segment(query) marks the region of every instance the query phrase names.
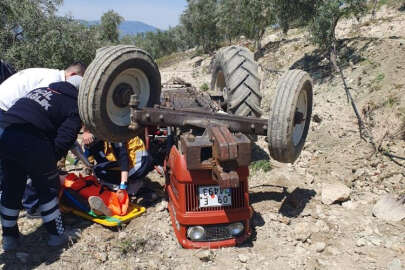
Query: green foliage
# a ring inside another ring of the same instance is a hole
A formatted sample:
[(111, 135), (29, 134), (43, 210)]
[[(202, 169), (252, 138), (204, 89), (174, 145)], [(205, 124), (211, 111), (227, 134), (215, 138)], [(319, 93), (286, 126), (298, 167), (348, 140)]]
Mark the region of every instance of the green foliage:
[(381, 74), (378, 74), (375, 80), (378, 82), (380, 82), (385, 78), (385, 74), (383, 73), (379, 73)]
[(271, 170), (271, 165), (269, 160), (259, 160), (251, 163), (249, 167), (251, 171), (256, 172), (260, 170), (264, 172), (267, 172)]
[(298, 26), (304, 25), (313, 18), (314, 14), (314, 10), (316, 6), (317, 2), (321, 2), (318, 0), (306, 0), (302, 1), (296, 0), (273, 0), (274, 11), (276, 18), (277, 23), (281, 28), (284, 33), (287, 33), (290, 27), (294, 25), (300, 25)]
[(200, 90), (203, 91), (208, 91), (209, 89), (209, 87), (207, 83), (206, 82), (204, 83), (200, 86)]
[(337, 25), (340, 19), (346, 17), (346, 18), (354, 16), (358, 19), (367, 12), (367, 0), (336, 0), (320, 1), (318, 0), (313, 7), (313, 11), (314, 15), (309, 23), (309, 29), (311, 37), (311, 41), (322, 49), (329, 51), (333, 48), (336, 40), (335, 31)]
[(128, 35), (123, 37), (120, 41), (121, 44), (127, 44), (134, 45), (150, 53), (153, 58), (159, 58), (170, 54), (176, 52), (185, 50), (193, 46), (192, 42), (187, 36), (187, 34), (184, 29), (185, 28), (180, 25), (165, 31), (160, 31), (152, 32), (140, 33), (136, 35)]
[(108, 11), (102, 15), (101, 19), (101, 23), (100, 27), (101, 31), (101, 39), (112, 43), (117, 43), (119, 40), (119, 34), (118, 25), (122, 23), (124, 19), (117, 13), (112, 10)]
[(186, 31), (190, 36), (193, 42), (197, 45), (202, 46), (204, 52), (209, 52), (217, 48), (220, 40), (219, 30), (217, 25), (219, 19), (217, 5), (217, 0), (188, 0), (188, 6), (181, 16), (180, 20)]
[(85, 26), (70, 18), (56, 16), (55, 12), (61, 1), (27, 0), (16, 1), (10, 0), (2, 0), (2, 16), (0, 32), (0, 50), (2, 53), (1, 57), (6, 59), (18, 69), (22, 69), (32, 67), (43, 67), (63, 69), (73, 62), (79, 60), (87, 64), (91, 62), (100, 43), (97, 40), (97, 29)]
[(256, 48), (260, 50), (260, 42), (264, 34), (267, 27), (271, 25), (276, 23), (276, 19), (274, 11), (274, 5), (273, 1), (269, 0), (241, 0), (241, 15), (243, 23), (240, 25), (241, 31), (246, 37), (254, 39), (256, 42)]
[(219, 1), (217, 8), (218, 19), (218, 23), (219, 31), (221, 34), (223, 39), (231, 43), (233, 38), (239, 37), (242, 33), (241, 25), (243, 24), (243, 20), (242, 16), (234, 16), (242, 13), (242, 6), (240, 0), (225, 0), (223, 1)]
[(122, 255), (127, 255), (131, 253), (136, 253), (134, 252), (140, 251), (144, 248), (147, 243), (147, 239), (137, 237), (133, 240), (128, 238), (122, 240), (118, 243), (118, 247)]

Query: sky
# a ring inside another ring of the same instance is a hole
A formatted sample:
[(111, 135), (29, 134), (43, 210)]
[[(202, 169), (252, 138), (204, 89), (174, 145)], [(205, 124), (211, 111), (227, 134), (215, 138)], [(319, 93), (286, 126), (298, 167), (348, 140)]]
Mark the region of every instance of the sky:
[(140, 21), (166, 31), (171, 26), (176, 26), (179, 22), (179, 17), (185, 9), (187, 2), (186, 0), (64, 0), (64, 4), (59, 8), (58, 15), (69, 15), (76, 19), (91, 20), (99, 20), (103, 13), (111, 9), (118, 13), (128, 21)]

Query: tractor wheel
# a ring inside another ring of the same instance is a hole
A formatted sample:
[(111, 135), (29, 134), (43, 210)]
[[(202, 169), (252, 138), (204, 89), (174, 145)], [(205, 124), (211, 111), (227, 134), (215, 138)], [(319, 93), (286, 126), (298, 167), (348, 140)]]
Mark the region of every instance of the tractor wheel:
[(225, 111), (232, 114), (240, 116), (248, 116), (261, 117), (261, 112), (260, 105), (262, 97), (260, 93), (260, 80), (258, 76), (258, 66), (254, 59), (253, 53), (246, 48), (237, 46), (232, 46), (221, 49), (217, 54), (214, 61), (214, 66), (211, 83), (211, 89), (222, 92), (224, 100), (224, 106), (222, 106)]
[(133, 46), (125, 46), (121, 45), (104, 48), (97, 53), (96, 57), (89, 66), (86, 71), (79, 92), (79, 110), (80, 116), (85, 125), (97, 138), (114, 142), (118, 142), (125, 141), (137, 135), (132, 131), (127, 128), (131, 124), (129, 103), (131, 94), (137, 93), (140, 101), (139, 107), (150, 107), (156, 104), (160, 103), (161, 83), (161, 77), (157, 66), (148, 53)]
[(276, 95), (271, 110), (269, 121), (268, 138), (270, 154), (276, 161), (287, 163), (293, 163), (298, 157), (304, 145), (308, 132), (310, 124), (312, 110), (313, 96), (313, 87), (311, 78), (307, 73), (301, 70), (289, 70), (281, 78), (278, 82)]

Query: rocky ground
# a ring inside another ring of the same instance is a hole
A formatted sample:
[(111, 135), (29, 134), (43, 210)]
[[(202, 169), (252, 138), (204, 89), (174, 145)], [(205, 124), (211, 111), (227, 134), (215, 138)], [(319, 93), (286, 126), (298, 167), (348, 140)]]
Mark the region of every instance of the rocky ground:
[[(277, 33), (270, 33), (264, 40), (262, 53), (257, 55), (262, 77), (263, 109), (265, 116), (269, 113), (276, 82), (282, 72), (292, 67), (301, 68), (309, 72), (314, 80), (314, 104), (313, 119), (305, 148), (297, 162), (291, 165), (270, 160), (271, 168), (264, 166), (252, 166), (249, 182), (251, 204), (254, 209), (253, 224), (253, 237), (242, 246), (215, 250), (184, 250), (177, 242), (170, 224), (166, 199), (163, 193), (161, 200), (147, 207), (147, 212), (116, 232), (69, 215), (65, 216), (67, 226), (75, 240), (62, 249), (50, 249), (46, 247), (44, 229), (40, 227), (41, 221), (26, 219), (23, 214), (19, 221), (24, 237), (24, 246), (15, 253), (0, 253), (0, 266), (4, 269), (112, 269), (360, 269), (383, 269), (396, 270), (405, 269), (405, 233), (404, 208), (398, 207), (394, 216), (387, 215), (392, 208), (381, 210), (381, 205), (375, 207), (376, 203), (387, 194), (397, 196), (405, 194), (405, 161), (398, 159), (392, 159), (375, 151), (371, 145), (360, 138), (356, 119), (344, 92), (341, 78), (330, 70), (326, 60), (306, 41), (304, 31), (296, 29), (291, 31), (286, 38)], [(342, 22), (338, 28), (338, 37), (342, 40), (339, 49), (343, 65), (343, 72), (363, 118), (366, 122), (377, 145), (392, 154), (405, 157), (404, 127), (405, 109), (405, 13), (390, 9), (382, 9), (374, 20), (366, 18), (359, 23), (352, 21)], [(180, 77), (198, 87), (210, 83), (209, 64), (211, 60), (209, 56), (198, 56), (161, 69), (163, 83), (173, 77)], [(259, 138), (253, 156), (255, 161), (270, 159), (264, 138)], [(149, 185), (160, 191), (165, 180), (155, 173), (149, 175)]]

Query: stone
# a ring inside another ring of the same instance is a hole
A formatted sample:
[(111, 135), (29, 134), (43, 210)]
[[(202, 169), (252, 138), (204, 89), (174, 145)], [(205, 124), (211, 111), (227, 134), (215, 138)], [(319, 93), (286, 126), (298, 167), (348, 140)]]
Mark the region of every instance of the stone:
[(352, 210), (356, 209), (358, 206), (358, 202), (348, 201), (344, 202), (343, 201), (342, 205), (345, 209)]
[(195, 256), (199, 259), (204, 262), (208, 262), (213, 260), (214, 256), (213, 252), (210, 250), (199, 250), (196, 254), (195, 252)]
[(121, 231), (120, 233), (119, 231), (118, 238), (120, 240), (127, 239), (128, 237), (128, 236), (127, 232)]
[(331, 254), (332, 255), (340, 255), (341, 253), (337, 248), (330, 246), (329, 246), (324, 250), (327, 252)]
[(317, 242), (315, 243), (311, 246), (314, 251), (315, 249), (315, 251), (320, 253), (324, 251), (326, 247), (326, 243), (322, 242)]
[(392, 222), (398, 222), (404, 219), (405, 219), (405, 196), (399, 199), (396, 199), (393, 195), (389, 194), (383, 197), (379, 200), (378, 201), (373, 208), (372, 212), (374, 216), (385, 221)]
[(166, 201), (162, 201), (156, 208), (156, 212), (162, 212), (166, 210), (168, 206), (168, 202)]
[(341, 183), (337, 182), (336, 183), (330, 184), (323, 184), (322, 187), (322, 192), (321, 200), (323, 204), (330, 205), (334, 203), (340, 202), (347, 201), (350, 197), (351, 190), (345, 185)]
[(375, 236), (369, 236), (367, 240), (371, 243), (376, 246), (380, 246), (382, 244), (382, 240)]
[(319, 232), (328, 233), (330, 230), (330, 228), (326, 222), (322, 220), (318, 220), (315, 224), (316, 225), (312, 228), (316, 230), (313, 232)]
[(402, 264), (400, 259), (397, 258), (395, 259), (388, 264), (387, 269), (390, 270), (402, 270)]
[(294, 239), (298, 241), (304, 242), (308, 239), (310, 238), (312, 232), (311, 231), (311, 225), (307, 222), (302, 222), (295, 225), (293, 232)]
[(363, 238), (361, 238), (357, 240), (356, 245), (358, 247), (362, 247), (366, 245), (367, 243), (367, 241)]
[(25, 264), (26, 263), (27, 263), (29, 256), (29, 254), (27, 253), (22, 252), (18, 252), (17, 251), (16, 256), (21, 262)]
[(312, 118), (313, 121), (317, 123), (321, 123), (322, 122), (322, 118), (318, 115), (320, 114), (314, 114)]
[(99, 261), (104, 262), (108, 260), (108, 256), (106, 252), (99, 252), (95, 254), (95, 256)]
[(248, 259), (248, 257), (247, 256), (243, 254), (239, 254), (238, 257), (239, 261), (242, 263), (247, 263)]

